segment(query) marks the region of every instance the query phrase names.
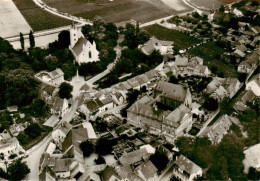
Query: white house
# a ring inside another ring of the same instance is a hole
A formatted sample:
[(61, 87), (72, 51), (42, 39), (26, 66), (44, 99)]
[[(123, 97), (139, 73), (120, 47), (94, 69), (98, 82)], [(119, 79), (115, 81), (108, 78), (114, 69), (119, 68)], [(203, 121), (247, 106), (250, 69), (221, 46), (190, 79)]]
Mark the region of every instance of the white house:
[(62, 143), (64, 140), (66, 136), (72, 128), (72, 125), (69, 123), (65, 121), (66, 122), (63, 122), (59, 128), (52, 132), (52, 137), (56, 144), (57, 143)]
[(99, 53), (97, 49), (96, 50), (96, 45), (94, 41), (92, 42), (86, 39), (82, 33), (78, 28), (73, 25), (70, 29), (70, 45), (69, 47), (73, 54), (75, 58), (76, 62), (78, 62), (79, 64), (83, 63), (100, 61), (99, 60)]
[(196, 164), (184, 156), (182, 155), (180, 155), (176, 160), (174, 163), (173, 174), (173, 176), (179, 180), (184, 181), (190, 181), (194, 180), (194, 179), (202, 176), (202, 168), (200, 167)]
[(40, 81), (44, 83), (46, 83), (50, 85), (56, 86), (56, 87), (60, 85), (63, 81), (64, 83), (64, 75), (63, 71), (59, 68), (51, 72), (49, 72), (43, 71), (36, 74), (35, 77)]
[(153, 37), (155, 36), (151, 37), (149, 41), (144, 44), (141, 48), (141, 51), (146, 54), (149, 55), (155, 50), (157, 50), (163, 55), (168, 54), (172, 54), (173, 52), (173, 42), (171, 41), (165, 41), (159, 40), (155, 37)]
[(245, 157), (244, 161), (243, 159), (244, 168), (244, 172), (247, 173), (248, 173), (249, 168), (252, 167), (256, 168), (259, 172), (260, 170), (260, 156), (259, 158), (260, 152), (260, 143), (255, 145), (254, 145), (248, 148), (244, 151)]
[(252, 90), (253, 92), (256, 96), (260, 96), (260, 74), (258, 74), (254, 76), (246, 85), (246, 90)]
[(19, 142), (16, 137), (13, 137), (13, 138), (5, 140), (1, 140), (0, 143), (0, 153), (2, 153), (6, 156), (8, 156), (12, 154), (18, 154), (20, 150), (21, 151), (24, 151), (22, 147), (20, 146)]
[(59, 115), (57, 116), (63, 117), (69, 110), (68, 100), (66, 98), (64, 99), (57, 98), (55, 99), (54, 100), (53, 105), (51, 109), (51, 113), (54, 114)]

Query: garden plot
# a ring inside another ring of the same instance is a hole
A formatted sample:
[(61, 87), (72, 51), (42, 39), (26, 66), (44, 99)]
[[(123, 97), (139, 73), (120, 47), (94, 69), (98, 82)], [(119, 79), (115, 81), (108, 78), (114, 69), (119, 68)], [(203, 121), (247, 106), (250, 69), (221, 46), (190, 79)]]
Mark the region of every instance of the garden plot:
[(0, 33), (0, 37), (6, 38), (9, 37), (17, 36), (21, 31), (23, 34), (27, 34), (30, 32), (31, 28), (22, 15), (15, 5), (12, 0), (0, 0), (0, 25), (1, 29)]

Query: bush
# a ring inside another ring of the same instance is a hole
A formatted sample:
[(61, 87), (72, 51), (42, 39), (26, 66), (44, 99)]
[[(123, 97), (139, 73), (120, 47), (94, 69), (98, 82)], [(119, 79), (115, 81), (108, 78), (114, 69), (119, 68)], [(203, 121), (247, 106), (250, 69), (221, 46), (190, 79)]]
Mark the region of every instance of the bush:
[(80, 148), (83, 152), (83, 156), (86, 157), (90, 156), (92, 152), (93, 154), (94, 150), (94, 146), (93, 143), (88, 140), (85, 141), (80, 144)]
[(101, 164), (106, 164), (106, 162), (104, 158), (100, 155), (98, 155), (98, 158), (94, 160), (96, 164), (100, 165)]
[(13, 159), (17, 157), (17, 154), (12, 154), (7, 158), (12, 159)]
[(215, 99), (211, 97), (207, 99), (206, 99), (203, 105), (204, 108), (209, 111), (214, 111), (218, 109), (218, 101)]

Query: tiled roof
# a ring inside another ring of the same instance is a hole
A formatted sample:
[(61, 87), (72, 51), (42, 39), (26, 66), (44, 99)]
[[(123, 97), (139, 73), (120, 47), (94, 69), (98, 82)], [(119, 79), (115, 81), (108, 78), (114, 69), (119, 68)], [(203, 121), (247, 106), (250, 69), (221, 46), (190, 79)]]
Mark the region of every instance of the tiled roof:
[(146, 42), (142, 48), (142, 49), (145, 53), (149, 55), (150, 54), (155, 50), (155, 46), (158, 44), (162, 45), (163, 46), (170, 46), (174, 43), (170, 41), (165, 41), (159, 40), (155, 37), (153, 35), (153, 38), (152, 36), (148, 42)]
[(67, 159), (56, 159), (55, 164), (53, 170), (55, 172), (65, 172), (70, 171), (70, 166), (73, 161), (73, 159), (69, 158), (65, 158)]
[(73, 129), (69, 132), (64, 141), (62, 144), (62, 149), (64, 153), (69, 147), (73, 145), (74, 146), (76, 146), (80, 151), (80, 143), (88, 139), (88, 135), (87, 130), (88, 129), (80, 127), (76, 129)]
[(155, 89), (156, 90), (162, 92), (161, 96), (169, 98), (180, 102), (184, 102), (186, 95), (187, 90), (185, 90), (183, 86), (166, 82), (160, 80)]
[(191, 175), (191, 174), (195, 174), (201, 170), (203, 169), (196, 164), (184, 156), (182, 155), (180, 155), (174, 163), (182, 170), (187, 172), (187, 173)]
[(130, 165), (140, 161), (150, 156), (150, 154), (148, 153), (146, 148), (141, 148), (143, 149), (136, 150), (132, 152), (122, 155), (119, 159), (120, 163), (123, 165)]
[(176, 124), (172, 125), (176, 127), (176, 128), (178, 127), (180, 122), (183, 118), (185, 114), (190, 112), (191, 110), (183, 104), (181, 104), (181, 105), (169, 114), (166, 118), (166, 120), (170, 121)]
[(79, 56), (83, 50), (83, 46), (85, 45), (86, 46), (88, 42), (86, 39), (87, 38), (82, 37), (80, 38), (79, 38), (77, 42), (72, 49), (73, 51), (76, 55), (77, 56)]
[(150, 180), (149, 179), (154, 177), (157, 173), (158, 170), (150, 160), (149, 161), (141, 163), (141, 165), (140, 165), (135, 169), (140, 170), (141, 174), (142, 173), (146, 180)]
[(107, 166), (103, 172), (101, 173), (101, 177), (103, 181), (110, 181), (110, 180), (112, 176), (116, 177), (118, 180), (122, 180), (121, 179), (115, 170), (115, 169), (110, 166)]
[(64, 75), (63, 71), (59, 68), (49, 73), (49, 76), (52, 78), (50, 79), (55, 79), (59, 77)]

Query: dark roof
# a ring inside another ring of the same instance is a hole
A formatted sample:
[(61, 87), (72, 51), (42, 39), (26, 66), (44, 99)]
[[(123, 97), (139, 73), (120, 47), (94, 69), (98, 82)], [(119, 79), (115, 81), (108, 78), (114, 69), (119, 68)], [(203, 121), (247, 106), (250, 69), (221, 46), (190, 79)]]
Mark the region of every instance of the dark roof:
[(118, 180), (122, 180), (121, 179), (115, 170), (115, 169), (109, 166), (108, 165), (102, 173), (101, 172), (101, 177), (103, 181), (109, 181), (112, 176), (116, 176), (114, 177), (118, 178)]
[(85, 128), (80, 127), (76, 129), (73, 129), (69, 132), (64, 141), (62, 144), (62, 149), (64, 153), (69, 147), (73, 145), (74, 146), (78, 148), (80, 151), (80, 143), (86, 140), (87, 139), (88, 139), (87, 129)]
[(72, 49), (74, 53), (78, 56), (80, 55), (80, 54), (83, 50), (83, 46), (87, 44), (89, 42), (86, 38), (82, 37), (80, 38), (79, 38), (77, 42)]
[(55, 174), (49, 166), (45, 166), (45, 167), (42, 172), (39, 176), (39, 180), (42, 181), (49, 181), (49, 176), (48, 178), (47, 173), (52, 177), (54, 178), (52, 179), (56, 179), (56, 175)]

